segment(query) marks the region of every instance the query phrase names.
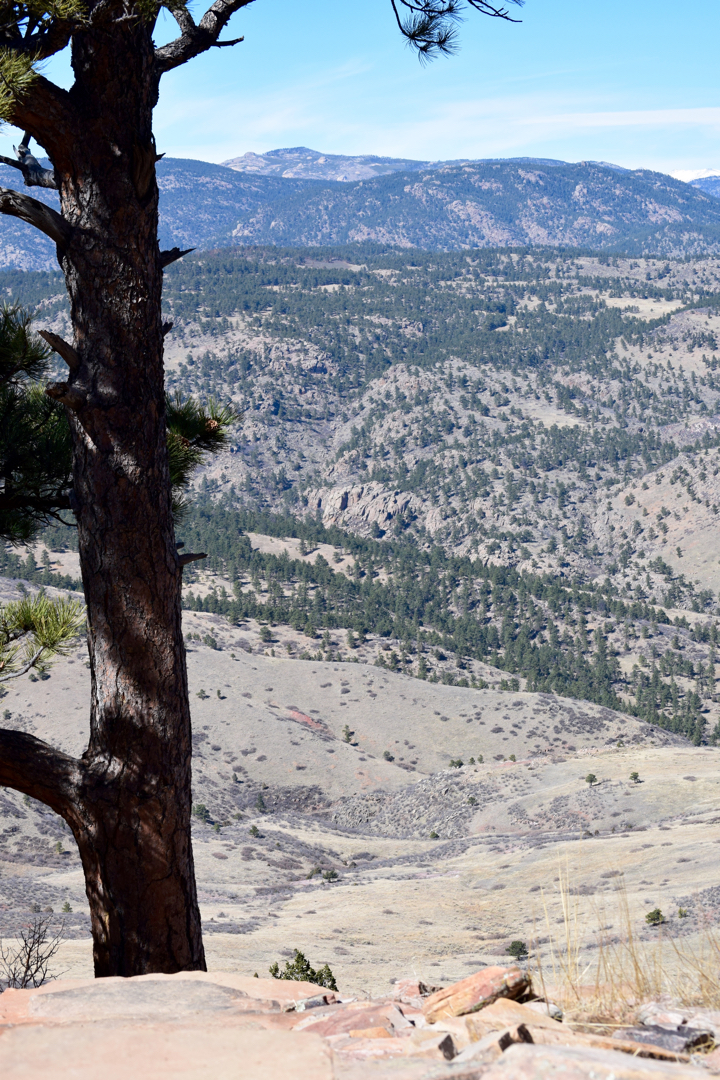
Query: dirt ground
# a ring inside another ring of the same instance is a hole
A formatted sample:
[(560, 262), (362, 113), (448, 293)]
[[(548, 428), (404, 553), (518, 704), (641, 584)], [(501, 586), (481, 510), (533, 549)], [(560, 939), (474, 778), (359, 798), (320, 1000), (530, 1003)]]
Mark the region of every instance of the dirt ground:
[[(194, 825), (195, 854), (209, 968), (264, 975), (270, 963), (301, 949), (313, 964), (329, 963), (343, 989), (352, 993), (383, 993), (392, 979), (414, 974), (435, 985), (459, 978), (475, 967), (505, 957), (511, 940), (538, 941), (546, 966), (569, 925), (587, 970), (598, 960), (598, 943), (624, 937), (623, 896), (641, 948), (655, 950), (659, 935), (696, 950), (719, 916), (720, 777), (718, 749), (698, 748), (641, 722), (592, 705), (558, 697), (434, 685), (363, 664), (292, 660), (244, 651), (238, 630), (216, 616), (185, 612), (185, 632), (214, 636), (218, 649), (191, 641), (188, 657), (194, 724), (194, 800), (200, 814)], [(39, 910), (71, 906), (56, 968), (71, 977), (91, 973), (89, 918), (80, 865), (71, 834), (63, 822), (39, 804), (7, 789), (0, 791), (0, 933), (8, 940)], [(81, 646), (43, 681), (18, 680), (3, 699), (4, 721), (77, 754), (86, 744), (89, 675)], [(659, 932), (643, 916), (658, 906), (667, 920)]]

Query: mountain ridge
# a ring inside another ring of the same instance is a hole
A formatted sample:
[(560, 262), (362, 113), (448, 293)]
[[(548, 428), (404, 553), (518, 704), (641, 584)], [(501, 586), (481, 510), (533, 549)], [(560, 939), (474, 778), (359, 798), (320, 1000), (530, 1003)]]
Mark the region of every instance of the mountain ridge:
[[(385, 245), (433, 250), (542, 246), (642, 255), (681, 256), (714, 253), (720, 250), (720, 204), (708, 179), (688, 184), (649, 170), (624, 170), (612, 164), (588, 162), (571, 164), (547, 159), (520, 159), (427, 163), (365, 156), (351, 160), (365, 167), (374, 161), (391, 172), (353, 180), (340, 180), (319, 176), (272, 175), (189, 159), (164, 158), (158, 165), (161, 247), (183, 246), (203, 250), (246, 245), (321, 246), (373, 241)], [(0, 268), (52, 270), (57, 262), (53, 242), (18, 219), (0, 218)], [(0, 185), (17, 186), (17, 172), (0, 165)], [(57, 208), (57, 193), (38, 188), (34, 196)], [(281, 167), (293, 151), (275, 151)]]
[[(570, 164), (564, 160), (532, 157), (492, 158), (464, 158), (430, 160), (390, 157), (382, 155), (350, 155), (328, 154), (303, 146), (271, 150), (261, 154), (251, 152), (225, 160), (221, 164), (241, 173), (299, 179), (322, 179), (346, 182), (388, 175), (397, 172), (414, 172), (439, 169), (445, 166), (498, 164), (503, 162), (544, 167), (566, 166)], [(577, 164), (599, 165), (623, 174), (631, 171), (621, 166), (602, 161), (586, 161)]]

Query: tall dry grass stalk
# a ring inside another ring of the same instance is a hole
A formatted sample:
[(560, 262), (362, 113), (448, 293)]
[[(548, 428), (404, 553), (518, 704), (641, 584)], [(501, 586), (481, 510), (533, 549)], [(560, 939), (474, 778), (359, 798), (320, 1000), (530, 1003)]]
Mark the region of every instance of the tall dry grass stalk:
[(633, 920), (623, 875), (615, 878), (614, 926), (608, 926), (606, 912), (593, 905), (590, 912), (581, 909), (578, 897), (570, 885), (570, 873), (567, 868), (559, 872), (558, 897), (562, 918), (556, 923), (551, 922), (546, 894), (542, 893), (544, 920), (548, 934), (542, 950), (536, 932), (531, 945), (529, 966), (536, 986), (545, 997), (558, 1001), (570, 1019), (625, 1024), (643, 1002), (661, 999), (688, 1006), (720, 1009), (720, 934), (707, 922), (693, 938), (676, 940), (665, 923), (658, 926), (651, 941), (640, 941), (637, 932), (637, 916)]

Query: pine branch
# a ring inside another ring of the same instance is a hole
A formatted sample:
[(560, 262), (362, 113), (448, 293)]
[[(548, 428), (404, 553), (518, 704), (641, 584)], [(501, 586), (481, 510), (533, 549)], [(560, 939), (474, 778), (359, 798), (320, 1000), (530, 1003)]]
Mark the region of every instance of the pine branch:
[(13, 101), (11, 111), (7, 118), (9, 123), (25, 132), (22, 145), (27, 146), (30, 137), (34, 138), (54, 162), (69, 139), (73, 139), (77, 131), (82, 129), (84, 120), (77, 112), (69, 92), (56, 85), (40, 74), (36, 73), (26, 93)]
[(227, 47), (242, 42), (242, 38), (219, 42), (220, 35), (229, 21), (232, 15), (246, 7), (255, 0), (216, 0), (196, 26), (187, 9), (179, 8), (172, 12), (182, 32), (180, 37), (155, 51), (156, 63), (161, 74), (171, 70), (214, 47)]
[[(45, 669), (55, 656), (67, 654), (85, 619), (84, 609), (80, 603), (65, 599), (51, 600), (42, 593), (33, 598), (28, 597), (9, 603), (0, 609), (0, 684), (19, 677), (32, 668)], [(17, 659), (24, 643), (24, 653), (22, 660)]]
[(73, 231), (72, 227), (62, 216), (49, 206), (31, 197), (10, 189), (0, 188), (0, 212), (24, 220), (51, 238), (55, 243), (60, 251), (64, 251), (70, 240)]
[(20, 145), (16, 148), (17, 160), (0, 155), (0, 163), (13, 167), (22, 172), (24, 180), (26, 186), (37, 186), (57, 190), (58, 184), (54, 169), (45, 169), (29, 151), (29, 143), (31, 136), (27, 131)]
[(58, 335), (50, 331), (44, 330), (39, 330), (38, 334), (66, 363), (71, 371), (76, 371), (80, 365), (80, 360), (75, 349), (66, 342)]
[(186, 249), (181, 249), (175, 246), (174, 248), (160, 251), (160, 262), (163, 269), (167, 266), (195, 250), (194, 248)]
[[(450, 55), (456, 51), (457, 22), (462, 21), (463, 4), (484, 15), (510, 22), (519, 22), (511, 17), (507, 7), (500, 7), (488, 0), (390, 0), (397, 25), (410, 46), (416, 50), (421, 61), (426, 62), (438, 54)], [(522, 6), (525, 0), (509, 0), (515, 5)]]
[(10, 787), (42, 802), (65, 818), (71, 809), (82, 780), (81, 765), (80, 761), (55, 749), (48, 744), (24, 732), (0, 728), (0, 786)]

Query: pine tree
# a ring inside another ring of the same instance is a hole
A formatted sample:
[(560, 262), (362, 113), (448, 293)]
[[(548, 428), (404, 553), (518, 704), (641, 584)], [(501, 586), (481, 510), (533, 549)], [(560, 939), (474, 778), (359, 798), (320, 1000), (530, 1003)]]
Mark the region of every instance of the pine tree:
[[(89, 744), (81, 759), (74, 759), (21, 733), (0, 730), (0, 782), (47, 803), (68, 822), (79, 845), (91, 910), (95, 971), (99, 977), (205, 968), (190, 835), (191, 725), (181, 621), (181, 573), (188, 556), (179, 554), (174, 531), (163, 368), (163, 340), (170, 327), (161, 320), (162, 271), (185, 253), (176, 248), (161, 252), (158, 243), (157, 151), (151, 125), (162, 76), (209, 50), (236, 44), (220, 38), (232, 16), (250, 5), (251, 0), (215, 0), (197, 23), (183, 0), (52, 0), (0, 0), (0, 118), (23, 132), (14, 164), (27, 185), (59, 191), (60, 212), (25, 193), (0, 187), (0, 211), (28, 222), (54, 240), (69, 296), (73, 343), (46, 332), (45, 339), (67, 364), (67, 378), (47, 386), (46, 395), (65, 408), (72, 439), (72, 486), (67, 495), (75, 516), (87, 616), (92, 685)], [(508, 12), (478, 0), (390, 0), (401, 32), (422, 58), (452, 50), (454, 29), (464, 7), (504, 19)], [(41, 63), (70, 46), (74, 84), (66, 91), (41, 74)], [(171, 12), (180, 30), (176, 39), (156, 49), (152, 36), (163, 5)], [(34, 139), (52, 163), (44, 169), (30, 150)]]

